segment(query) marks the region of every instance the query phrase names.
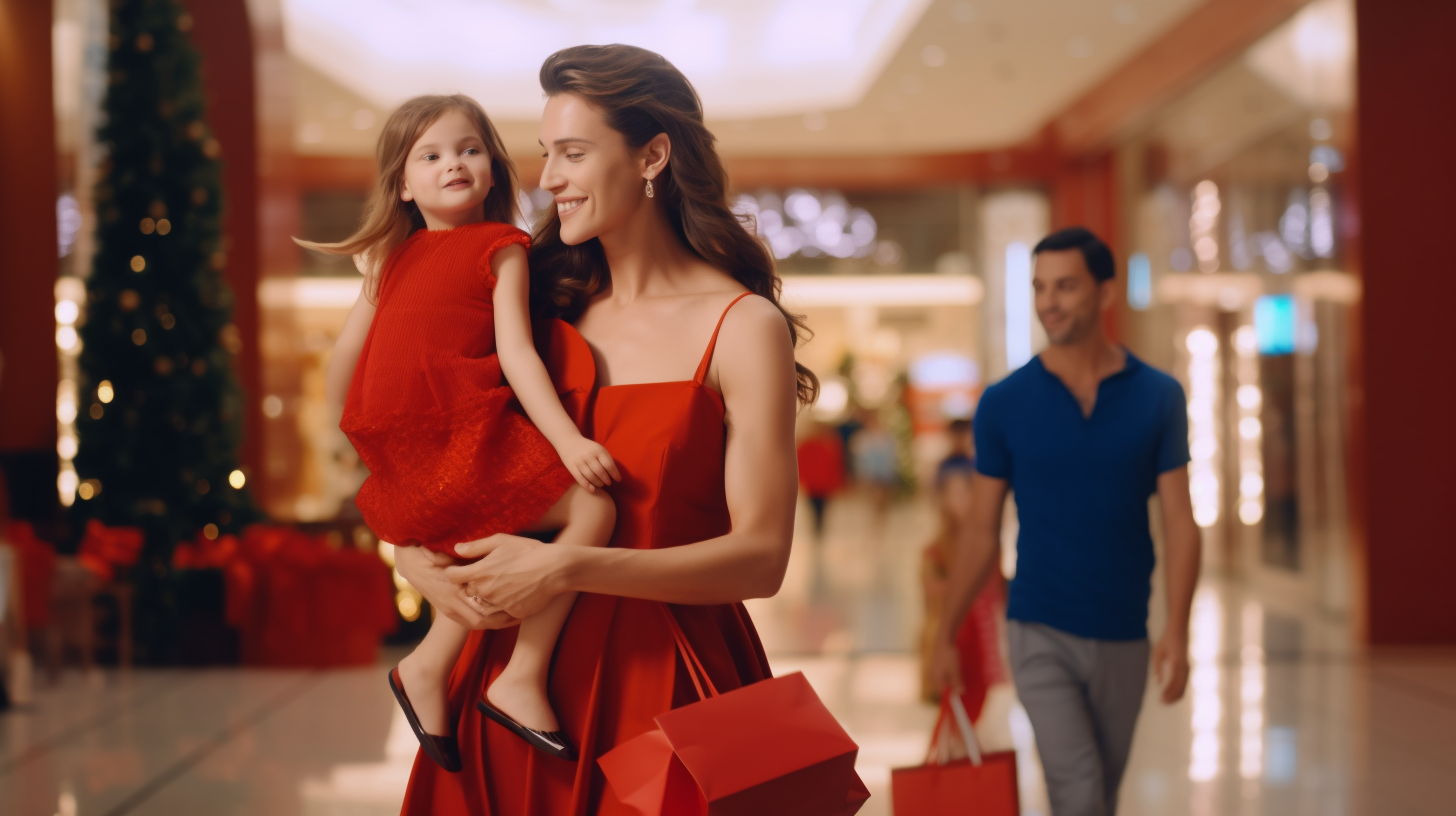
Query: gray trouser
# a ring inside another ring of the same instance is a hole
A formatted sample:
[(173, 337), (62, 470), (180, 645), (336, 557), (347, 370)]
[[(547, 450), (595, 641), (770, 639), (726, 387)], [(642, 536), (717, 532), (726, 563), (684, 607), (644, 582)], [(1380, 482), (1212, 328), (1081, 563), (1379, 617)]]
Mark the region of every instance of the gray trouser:
[(1082, 638), (1042, 624), (1008, 620), (1009, 657), (1017, 694), (1030, 719), (1044, 772), (1053, 816), (1115, 816), (1118, 788), (1126, 765), (1147, 679), (1150, 647), (1147, 640), (1113, 641)]

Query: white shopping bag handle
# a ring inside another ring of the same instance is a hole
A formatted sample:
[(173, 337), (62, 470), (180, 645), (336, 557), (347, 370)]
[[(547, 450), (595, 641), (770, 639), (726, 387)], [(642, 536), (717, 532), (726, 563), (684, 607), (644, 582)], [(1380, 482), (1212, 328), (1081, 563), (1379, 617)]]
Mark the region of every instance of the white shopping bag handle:
[(952, 694), (950, 698), (952, 713), (961, 733), (964, 742), (973, 765), (979, 766), (984, 761), (978, 739), (959, 694)]
[[(943, 693), (948, 695), (951, 714), (960, 733), (972, 765), (979, 766), (984, 762), (978, 739), (960, 696), (952, 691), (947, 690)], [(943, 765), (948, 763), (950, 759), (948, 742), (944, 739), (936, 738), (935, 743), (938, 764)], [(942, 720), (937, 727), (942, 727), (947, 724)]]

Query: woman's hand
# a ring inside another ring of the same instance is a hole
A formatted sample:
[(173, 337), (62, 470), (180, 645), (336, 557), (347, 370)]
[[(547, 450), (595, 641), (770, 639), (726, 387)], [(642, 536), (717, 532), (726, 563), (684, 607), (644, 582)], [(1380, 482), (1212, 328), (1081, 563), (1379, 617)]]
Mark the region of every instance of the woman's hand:
[(485, 557), (472, 563), (448, 567), (443, 571), (449, 580), (463, 587), (465, 594), (479, 598), (483, 608), (500, 611), (517, 619), (522, 619), (539, 611), (561, 592), (561, 574), (571, 550), (579, 549), (568, 546), (547, 546), (535, 540), (507, 534), (499, 534), (478, 541), (457, 545), (456, 551), (463, 558)]
[(499, 629), (517, 625), (520, 621), (501, 610), (488, 608), (474, 601), (465, 587), (451, 581), (446, 571), (458, 562), (454, 558), (419, 547), (395, 547), (396, 566), (400, 574), (438, 611), (468, 629)]
[(930, 680), (936, 689), (949, 689), (956, 693), (963, 693), (964, 683), (961, 673), (959, 651), (956, 644), (943, 637), (936, 637), (930, 657)]

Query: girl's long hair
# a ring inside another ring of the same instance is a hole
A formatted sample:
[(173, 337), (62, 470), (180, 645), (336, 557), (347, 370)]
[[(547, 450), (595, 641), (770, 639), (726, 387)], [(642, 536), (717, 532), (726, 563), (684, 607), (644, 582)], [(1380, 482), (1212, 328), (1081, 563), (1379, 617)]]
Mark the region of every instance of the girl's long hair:
[(402, 200), (404, 169), (410, 150), (426, 129), (447, 112), (458, 111), (475, 125), (491, 160), (492, 187), (483, 204), (485, 221), (515, 224), (518, 214), (516, 172), (497, 131), (481, 106), (467, 95), (420, 95), (407, 101), (393, 112), (383, 126), (376, 148), (378, 180), (366, 203), (359, 228), (346, 239), (333, 243), (320, 243), (294, 238), (295, 242), (306, 248), (330, 254), (359, 256), (366, 277), (365, 292), (370, 302), (376, 302), (383, 275), (392, 252), (417, 230), (425, 228), (425, 222), (415, 202)]
[[(667, 133), (672, 147), (667, 167), (653, 181), (655, 193), (680, 241), (704, 261), (729, 273), (748, 290), (773, 302), (783, 314), (795, 345), (810, 334), (803, 317), (786, 311), (780, 301), (781, 284), (771, 254), (729, 207), (727, 175), (703, 120), (701, 101), (687, 78), (662, 56), (639, 47), (619, 45), (569, 47), (550, 56), (540, 69), (540, 83), (546, 95), (576, 94), (603, 113), (609, 126), (622, 134), (630, 148), (640, 148), (660, 133)], [(601, 243), (595, 238), (573, 247), (561, 242), (559, 217), (554, 207), (548, 207), (536, 226), (530, 256), (535, 306), (570, 321), (580, 315), (590, 300), (609, 281), (610, 273)], [(819, 382), (811, 371), (796, 362), (797, 394), (801, 405), (812, 403), (818, 394)]]

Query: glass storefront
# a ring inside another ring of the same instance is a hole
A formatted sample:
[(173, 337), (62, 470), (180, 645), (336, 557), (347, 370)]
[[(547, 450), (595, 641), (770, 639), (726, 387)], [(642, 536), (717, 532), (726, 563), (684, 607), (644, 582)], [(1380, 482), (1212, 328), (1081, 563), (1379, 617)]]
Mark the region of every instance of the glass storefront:
[(1349, 423), (1350, 318), (1360, 290), (1348, 247), (1355, 216), (1346, 181), (1352, 159), (1352, 5), (1340, 0), (1313, 3), (1186, 94), (1165, 106), (1117, 147), (1127, 246), (1127, 343), (1151, 361), (1179, 376), (1188, 392), (1194, 514), (1205, 531), (1209, 566), (1278, 585), (1328, 610), (1345, 611), (1350, 603), (1345, 481)]

